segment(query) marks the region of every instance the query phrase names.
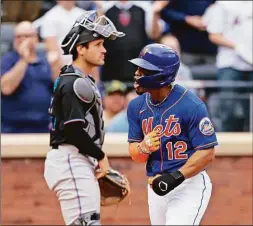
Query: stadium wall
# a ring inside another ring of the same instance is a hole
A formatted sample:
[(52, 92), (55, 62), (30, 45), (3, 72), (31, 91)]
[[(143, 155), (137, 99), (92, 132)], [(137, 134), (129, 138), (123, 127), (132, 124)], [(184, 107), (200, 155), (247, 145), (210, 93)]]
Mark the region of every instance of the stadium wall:
[[(49, 191), (43, 177), (44, 161), (46, 152), (48, 151), (48, 134), (37, 135), (26, 134), (24, 135), (2, 135), (1, 140), (2, 165), (1, 176), (2, 203), (1, 208), (1, 224), (36, 225), (63, 225), (59, 204), (53, 192)], [(217, 134), (220, 145), (217, 149), (217, 157), (207, 170), (213, 184), (213, 191), (210, 203), (201, 225), (252, 225), (252, 202), (253, 204), (252, 195), (252, 134), (244, 133), (232, 134)], [(134, 163), (128, 156), (127, 151), (126, 134), (107, 134), (105, 141), (105, 150), (110, 158), (111, 166), (125, 174), (129, 179), (132, 188), (131, 203), (127, 200), (116, 206), (102, 208), (102, 225), (150, 225), (148, 214), (147, 193), (146, 194), (147, 178), (145, 175), (145, 164)]]

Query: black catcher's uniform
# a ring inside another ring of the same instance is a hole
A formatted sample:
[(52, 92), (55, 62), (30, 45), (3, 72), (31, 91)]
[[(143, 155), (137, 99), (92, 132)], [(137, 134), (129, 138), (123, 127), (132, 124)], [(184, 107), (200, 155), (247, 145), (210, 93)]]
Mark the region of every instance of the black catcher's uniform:
[[(50, 132), (50, 146), (57, 149), (59, 144), (71, 144), (76, 146), (83, 155), (87, 154), (98, 159), (102, 157), (98, 150), (102, 146), (104, 138), (104, 128), (102, 116), (103, 113), (101, 97), (95, 83), (94, 79), (87, 75), (83, 75), (81, 71), (71, 65), (63, 67), (59, 78), (56, 80), (54, 88), (54, 95), (51, 102), (51, 106), (49, 112), (52, 116), (52, 128)], [(95, 153), (90, 154), (92, 148), (94, 153), (94, 148), (95, 148)], [(80, 128), (82, 131), (82, 137), (80, 137)], [(98, 147), (96, 149), (92, 143)]]

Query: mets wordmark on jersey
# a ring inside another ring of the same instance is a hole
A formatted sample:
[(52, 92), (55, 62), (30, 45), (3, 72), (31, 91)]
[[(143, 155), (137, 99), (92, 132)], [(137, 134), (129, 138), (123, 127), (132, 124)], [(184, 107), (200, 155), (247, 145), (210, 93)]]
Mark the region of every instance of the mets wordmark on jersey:
[(154, 130), (158, 131), (161, 142), (160, 150), (152, 153), (149, 158), (146, 165), (147, 176), (152, 176), (159, 173), (170, 172), (174, 171), (180, 168), (194, 152), (212, 147), (218, 144), (213, 126), (209, 117), (205, 104), (195, 95), (181, 86), (175, 85), (172, 91), (166, 101), (159, 105), (152, 105), (150, 99), (150, 94), (146, 93), (138, 97), (131, 101), (128, 107), (128, 119), (129, 125), (128, 142), (138, 142), (142, 141), (145, 135)]

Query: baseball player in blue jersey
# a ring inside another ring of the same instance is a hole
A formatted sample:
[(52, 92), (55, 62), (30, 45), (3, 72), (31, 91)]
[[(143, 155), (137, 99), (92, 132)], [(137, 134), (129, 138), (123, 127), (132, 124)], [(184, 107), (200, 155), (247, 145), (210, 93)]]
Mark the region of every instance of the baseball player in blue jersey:
[(129, 61), (138, 67), (134, 77), (135, 81), (134, 85), (136, 92), (140, 95), (129, 103), (128, 109), (129, 135), (128, 133), (129, 149), (129, 153), (134, 161), (139, 162), (146, 163), (146, 173), (148, 177), (148, 199), (150, 219), (152, 225), (199, 225), (208, 204), (211, 195), (212, 185), (210, 179), (205, 170), (207, 166), (214, 159), (215, 153), (214, 147), (218, 144), (213, 126), (211, 122), (205, 105), (199, 98), (182, 86), (173, 83), (180, 65), (180, 61), (176, 52), (167, 46), (159, 44), (149, 44), (142, 49), (138, 58)]

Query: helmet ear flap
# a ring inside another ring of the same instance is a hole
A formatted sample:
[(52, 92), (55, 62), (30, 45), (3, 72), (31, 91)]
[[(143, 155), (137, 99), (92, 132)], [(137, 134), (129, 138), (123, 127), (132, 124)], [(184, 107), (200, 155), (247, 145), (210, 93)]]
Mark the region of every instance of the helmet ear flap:
[(159, 78), (159, 82), (165, 82), (166, 80), (166, 76), (165, 75), (161, 75), (160, 80)]

